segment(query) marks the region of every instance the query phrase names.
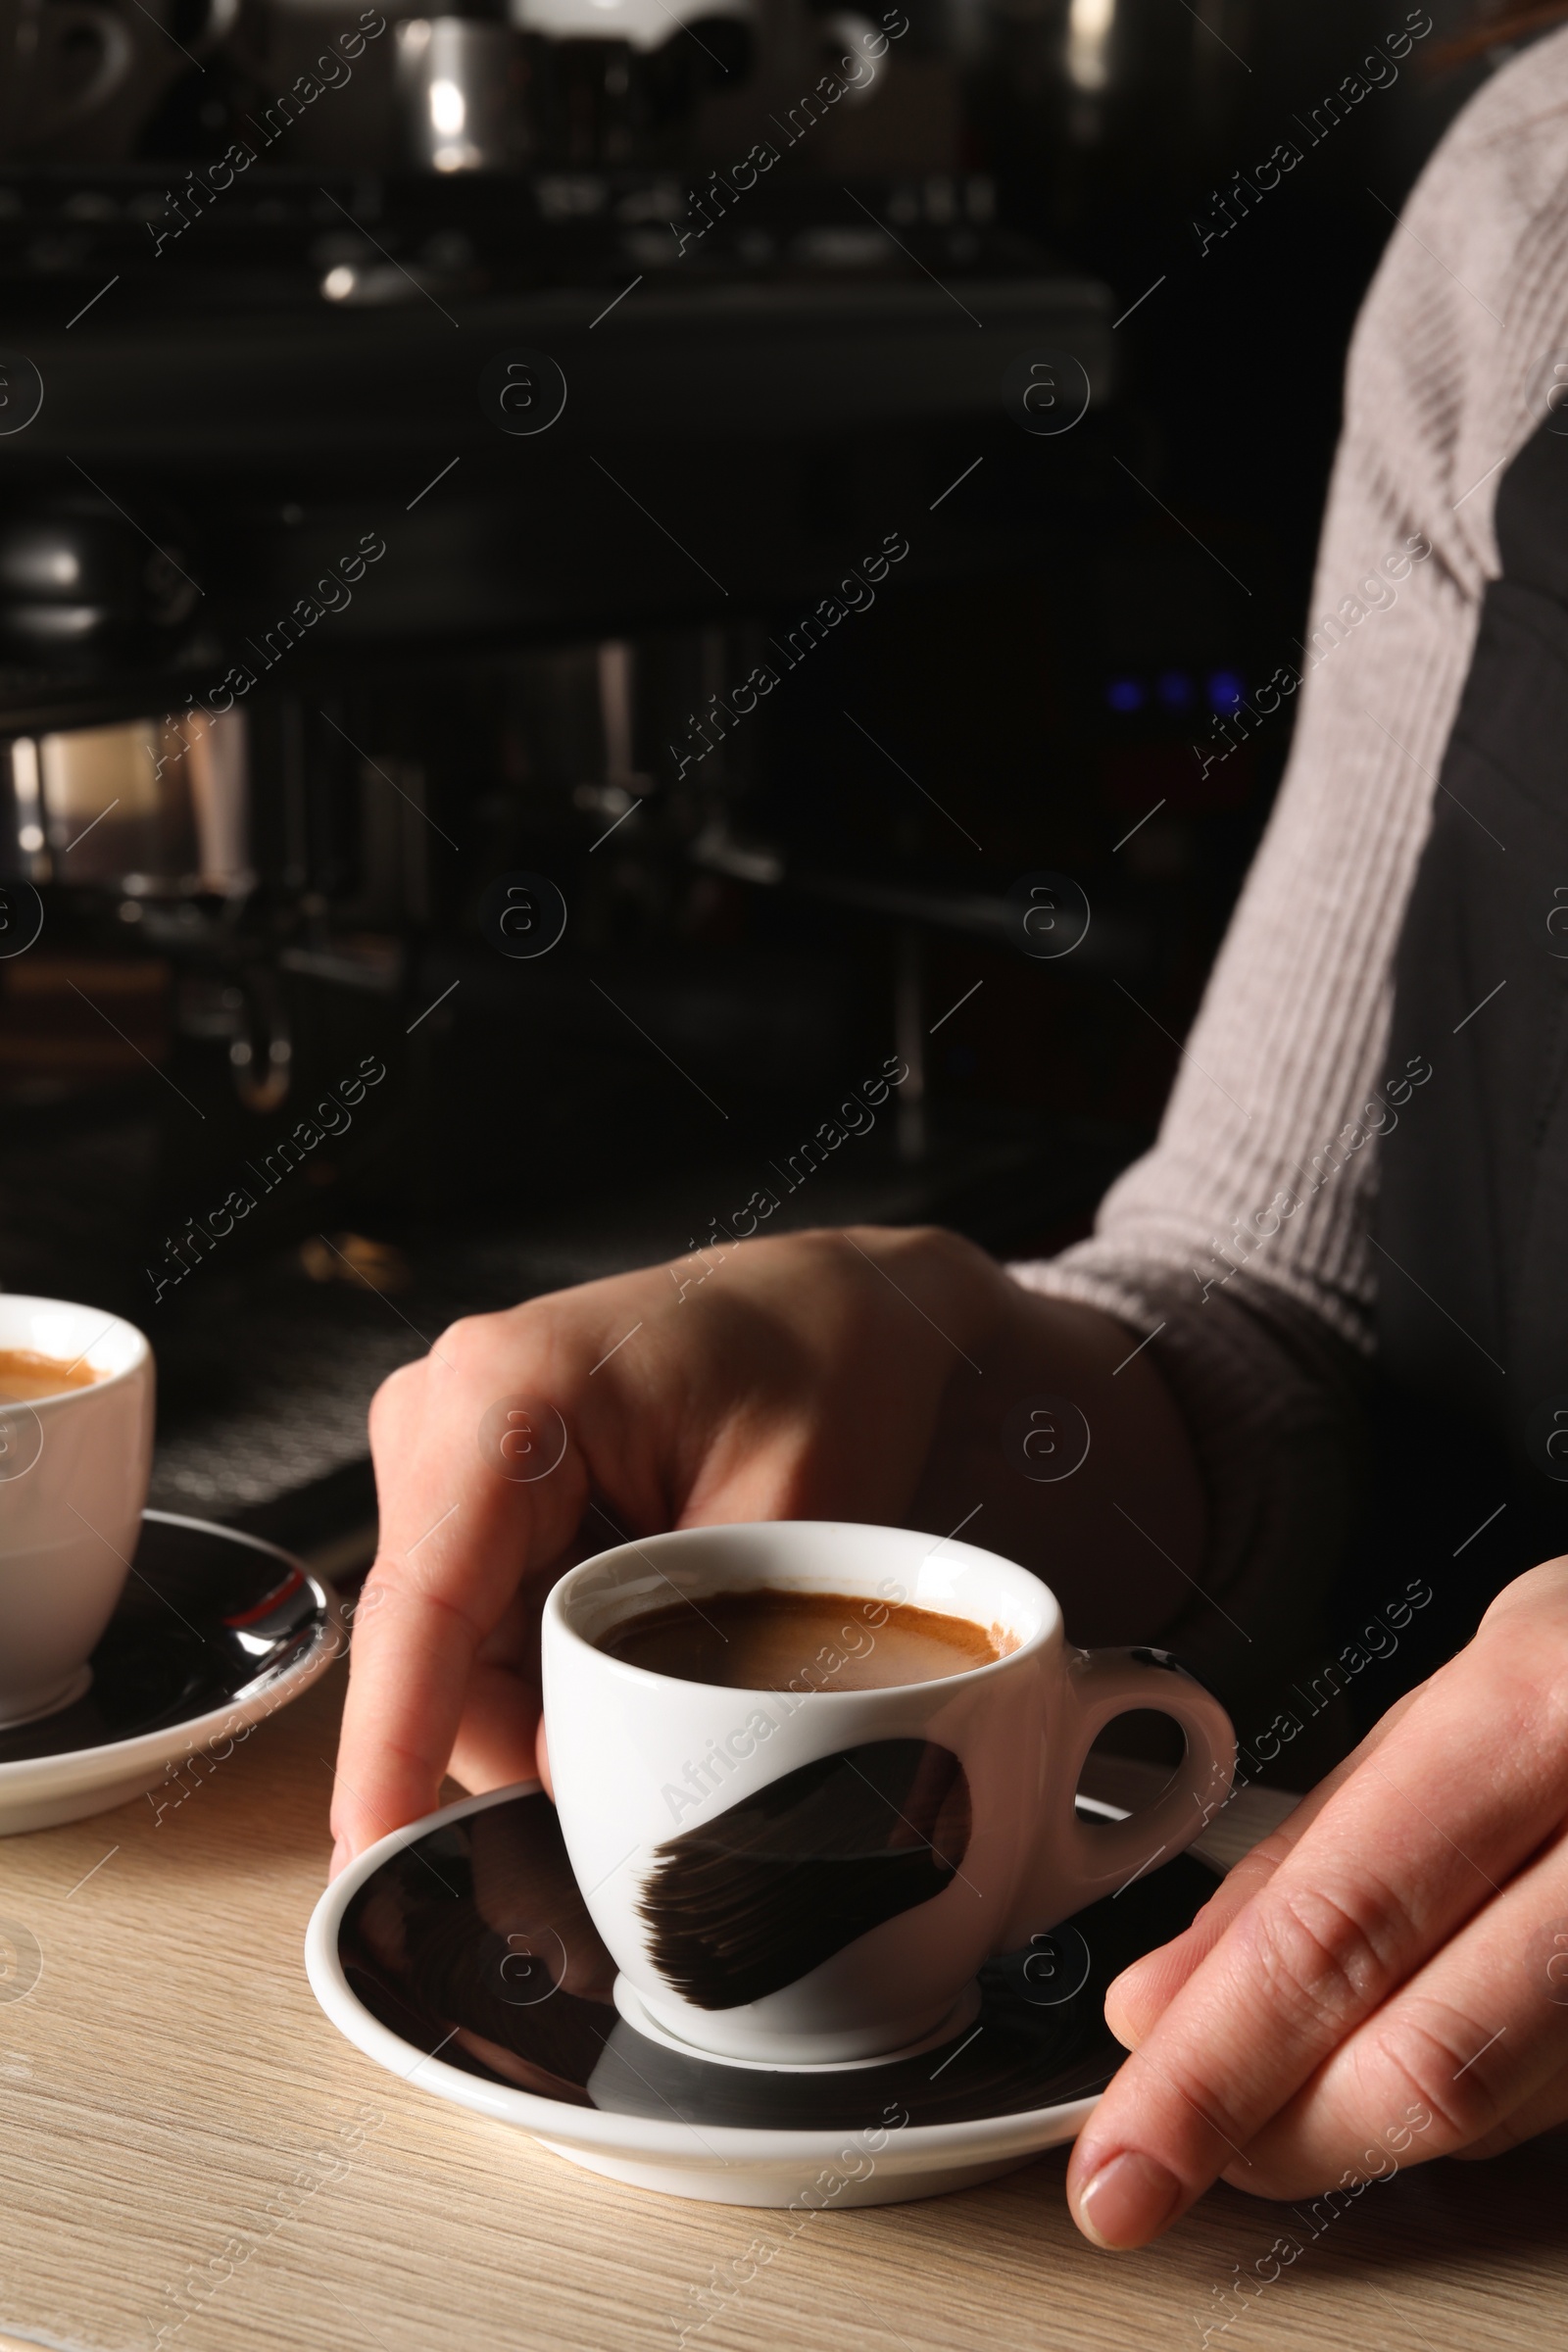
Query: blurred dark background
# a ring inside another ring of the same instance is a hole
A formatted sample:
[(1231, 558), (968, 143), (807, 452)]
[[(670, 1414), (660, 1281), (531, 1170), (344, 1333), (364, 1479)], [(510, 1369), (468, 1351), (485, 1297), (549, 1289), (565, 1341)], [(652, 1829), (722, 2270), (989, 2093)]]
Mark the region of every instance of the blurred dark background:
[[(280, 0), (0, 0), (0, 1282), (125, 1311), (154, 1338), (163, 1387), (155, 1501), (357, 1557), (369, 1510), (363, 1412), (376, 1382), (457, 1314), (730, 1236), (770, 1198), (765, 1224), (940, 1217), (1004, 1254), (1050, 1250), (1085, 1230), (1103, 1185), (1146, 1142), (1288, 749), (1293, 702), (1269, 684), (1298, 664), (1348, 326), (1400, 202), (1437, 136), (1501, 52), (1444, 62), (1472, 8), (1330, 0), (925, 0), (864, 13), (769, 0), (522, 0), (437, 17)], [(908, 1073), (868, 1117), (840, 1109), (891, 1057)]]

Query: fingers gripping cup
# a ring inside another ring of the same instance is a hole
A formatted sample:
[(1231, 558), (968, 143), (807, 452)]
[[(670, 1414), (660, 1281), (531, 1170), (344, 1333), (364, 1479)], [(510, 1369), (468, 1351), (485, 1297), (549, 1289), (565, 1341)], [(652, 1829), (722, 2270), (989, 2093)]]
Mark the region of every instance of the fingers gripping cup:
[(91, 1680), (87, 1659), (114, 1612), (134, 1551), (147, 1488), (152, 1448), (154, 1375), (149, 1344), (128, 1322), (87, 1306), (0, 1293), (0, 1728), (49, 1714), (78, 1698)]
[[(1073, 1649), (1054, 1595), (1029, 1572), (971, 1546), (910, 1531), (833, 1523), (785, 1522), (678, 1531), (599, 1554), (558, 1582), (543, 1612), (543, 1667), (548, 1744), (563, 1835), (590, 1914), (622, 1974), (616, 2000), (657, 2030), (715, 2056), (759, 2064), (839, 2065), (915, 2044), (945, 2024), (984, 1960), (1019, 1945), (1188, 1845), (1232, 1785), (1236, 1742), (1220, 1704), (1159, 1651)], [(1133, 1708), (1166, 1712), (1183, 1728), (1188, 1754), (1155, 1805), (1116, 1825), (1084, 1824), (1073, 1802), (1082, 1765), (1101, 1729)]]

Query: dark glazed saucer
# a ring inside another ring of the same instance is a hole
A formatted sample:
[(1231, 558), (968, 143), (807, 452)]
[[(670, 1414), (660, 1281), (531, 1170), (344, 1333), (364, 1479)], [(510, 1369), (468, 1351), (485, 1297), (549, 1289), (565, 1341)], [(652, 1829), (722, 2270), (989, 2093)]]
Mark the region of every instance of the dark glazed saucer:
[[(615, 1970), (579, 1896), (551, 1803), (535, 1786), (466, 1800), (371, 1848), (325, 1894), (313, 1920), (306, 1951), (313, 1984), (328, 2015), (364, 2051), (421, 2087), (518, 2124), (572, 2160), (641, 2185), (726, 2202), (787, 2205), (827, 2171), (840, 2184), (826, 2201), (847, 2205), (929, 2194), (992, 2176), (1073, 2134), (1124, 2055), (1102, 2021), (1103, 1991), (1123, 1966), (1185, 1929), (1216, 1884), (1209, 1866), (1183, 1856), (981, 1972), (978, 2012), (971, 2001), (947, 2042), (878, 2064), (781, 2072), (712, 2061), (638, 2031), (612, 2000)], [(1114, 1809), (1082, 1800), (1090, 1817), (1114, 1817)]]
[(236, 1732), (297, 1696), (346, 1644), (338, 1605), (330, 1589), (277, 1547), (207, 1522), (148, 1511), (121, 1601), (91, 1659), (92, 1683), (81, 1696), (52, 1715), (0, 1731), (0, 1834), (48, 1826), (106, 1809), (158, 1785), (170, 1764)]

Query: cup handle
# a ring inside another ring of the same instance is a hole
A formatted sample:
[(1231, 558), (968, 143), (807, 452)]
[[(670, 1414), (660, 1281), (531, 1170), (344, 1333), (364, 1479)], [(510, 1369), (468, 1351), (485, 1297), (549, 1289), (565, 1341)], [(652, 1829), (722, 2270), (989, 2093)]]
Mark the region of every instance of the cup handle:
[[(1225, 1800), (1234, 1781), (1237, 1750), (1233, 1728), (1221, 1703), (1168, 1652), (1147, 1647), (1069, 1652), (1066, 1673), (1066, 1721), (1051, 1747), (1046, 1807), (1025, 1887), (1006, 1932), (1004, 1949), (1020, 1943), (1187, 1848)], [(1164, 1712), (1180, 1725), (1188, 1749), (1172, 1783), (1155, 1802), (1118, 1823), (1090, 1825), (1079, 1818), (1073, 1800), (1082, 1767), (1098, 1735), (1116, 1715), (1135, 1710)]]

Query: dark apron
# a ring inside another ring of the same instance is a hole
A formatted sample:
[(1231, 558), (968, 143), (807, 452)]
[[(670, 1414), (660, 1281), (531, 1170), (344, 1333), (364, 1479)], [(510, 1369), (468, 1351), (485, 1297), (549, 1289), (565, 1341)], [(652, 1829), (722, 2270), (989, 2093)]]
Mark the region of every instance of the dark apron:
[(1389, 1072), (1424, 1056), (1434, 1072), (1377, 1146), (1382, 1165), (1373, 1226), (1378, 1293), (1373, 1493), (1348, 1558), (1335, 1614), (1342, 1639), (1412, 1576), (1428, 1581), (1435, 1596), (1405, 1636), (1396, 1673), (1370, 1677), (1358, 1710), (1364, 1722), (1469, 1638), (1491, 1597), (1516, 1574), (1568, 1548), (1568, 416), (1542, 428), (1503, 473), (1495, 511), (1502, 574), (1486, 591), (1476, 650), (1441, 773), (1431, 826), (1397, 946)]

